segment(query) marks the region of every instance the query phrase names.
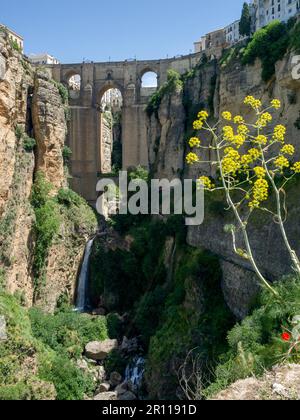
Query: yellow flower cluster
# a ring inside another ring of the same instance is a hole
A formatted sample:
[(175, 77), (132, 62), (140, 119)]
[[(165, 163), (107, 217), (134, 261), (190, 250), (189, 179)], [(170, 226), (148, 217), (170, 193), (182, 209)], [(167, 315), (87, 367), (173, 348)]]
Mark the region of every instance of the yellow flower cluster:
[(296, 164), (295, 162), (292, 168), (291, 167), (292, 171), (294, 171), (296, 173), (300, 173), (300, 162), (296, 162)]
[(258, 149), (252, 148), (253, 149), (249, 149), (247, 154), (243, 155), (241, 158), (241, 163), (244, 169), (247, 169), (249, 166), (251, 164), (258, 160), (261, 155), (260, 151)]
[(201, 120), (197, 120), (193, 122), (193, 129), (196, 130), (201, 130), (203, 127), (203, 121)]
[(243, 135), (237, 134), (239, 135), (234, 136), (234, 138), (232, 142), (237, 148), (239, 148), (245, 143), (246, 137)]
[(283, 170), (284, 168), (288, 168), (290, 166), (289, 162), (287, 158), (283, 156), (279, 156), (274, 162), (274, 165), (279, 168)]
[(284, 154), (292, 156), (295, 154), (295, 149), (293, 145), (287, 144), (281, 149), (281, 153)]
[(199, 138), (195, 137), (192, 137), (189, 141), (189, 146), (192, 148), (196, 147), (200, 147), (201, 142)]
[(253, 201), (250, 202), (249, 205), (250, 208), (255, 208), (259, 207), (261, 202), (266, 201), (268, 198), (268, 190), (269, 186), (268, 183), (265, 179), (261, 178), (257, 180), (256, 180), (254, 184), (253, 191)]
[(199, 156), (198, 158), (197, 154), (190, 152), (192, 153), (190, 153), (186, 156), (186, 160), (189, 165), (191, 165), (197, 162), (199, 162)]
[(244, 101), (244, 104), (251, 106), (254, 110), (259, 110), (260, 107), (261, 109), (262, 104), (260, 100), (256, 99), (252, 96), (247, 96)]
[(258, 135), (255, 139), (255, 143), (257, 143), (261, 145), (266, 145), (268, 141), (268, 138), (264, 135)]
[(232, 119), (232, 114), (230, 112), (226, 111), (222, 113), (223, 120), (224, 119), (228, 121), (231, 121)]
[(284, 141), (286, 132), (286, 128), (282, 125), (278, 125), (274, 128), (273, 139), (275, 141), (285, 142)]
[(203, 111), (205, 110), (201, 111), (198, 113), (198, 119), (204, 121), (208, 118), (209, 114), (208, 115), (207, 111)]
[(239, 153), (231, 147), (227, 147), (224, 151), (225, 155), (222, 161), (222, 167), (224, 175), (232, 174), (235, 175), (237, 171), (241, 168), (240, 157)]
[(268, 112), (266, 112), (262, 114), (257, 121), (256, 125), (259, 127), (265, 127), (269, 124), (268, 123), (272, 122), (273, 118), (271, 114)]
[(277, 99), (275, 99), (271, 101), (271, 106), (276, 109), (279, 109), (281, 106), (281, 101)]
[(234, 139), (234, 131), (232, 127), (230, 126), (226, 126), (224, 127), (223, 128), (223, 137), (225, 141), (232, 142)]
[(205, 176), (201, 176), (198, 180), (198, 186), (200, 186), (202, 184), (206, 189), (211, 190), (214, 188), (215, 188), (215, 184), (213, 183), (209, 177)]
[(262, 167), (258, 166), (254, 168), (255, 175), (259, 178), (261, 179), (266, 177), (266, 170)]
[(201, 130), (203, 128), (203, 124), (206, 119), (207, 119), (209, 115), (206, 110), (205, 112), (204, 110), (198, 113), (198, 120), (197, 120), (193, 122), (193, 126), (194, 130)]
[(235, 124), (244, 124), (245, 122), (243, 117), (239, 115), (237, 116), (235, 116), (233, 120)]
[(239, 125), (237, 129), (238, 134), (241, 135), (246, 136), (249, 132), (249, 130), (247, 126), (245, 125)]
[(239, 152), (231, 147), (227, 147), (226, 149), (225, 147), (224, 154), (227, 156), (225, 157), (229, 157), (235, 160), (239, 160), (240, 159), (240, 155)]

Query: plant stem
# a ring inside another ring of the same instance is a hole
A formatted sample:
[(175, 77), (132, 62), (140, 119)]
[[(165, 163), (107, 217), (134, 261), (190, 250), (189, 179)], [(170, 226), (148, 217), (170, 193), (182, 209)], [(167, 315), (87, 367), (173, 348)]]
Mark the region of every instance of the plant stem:
[(260, 271), (256, 264), (252, 251), (247, 231), (246, 226), (243, 222), (236, 207), (233, 202), (231, 197), (230, 192), (226, 183), (223, 171), (222, 164), (218, 142), (218, 138), (214, 132), (212, 132), (216, 145), (217, 157), (219, 165), (221, 178), (224, 188), (226, 195), (226, 199), (228, 204), (232, 209), (240, 227), (242, 231), (245, 244), (249, 260), (251, 263), (254, 270), (264, 287), (266, 287), (275, 297), (279, 297), (278, 293), (265, 278)]

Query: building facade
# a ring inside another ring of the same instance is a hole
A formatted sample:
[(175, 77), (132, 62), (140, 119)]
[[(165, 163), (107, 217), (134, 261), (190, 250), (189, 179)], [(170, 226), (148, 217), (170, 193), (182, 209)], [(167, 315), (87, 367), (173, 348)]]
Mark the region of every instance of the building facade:
[(51, 65), (60, 64), (59, 60), (58, 60), (54, 57), (46, 53), (42, 53), (44, 54), (30, 54), (29, 59), (31, 62), (32, 63), (38, 65)]
[(231, 24), (227, 26), (224, 28), (226, 40), (226, 43), (230, 45), (234, 44), (242, 40), (243, 38), (244, 37), (240, 35), (240, 31), (239, 27), (240, 23), (240, 20), (236, 20)]
[(23, 37), (22, 37), (12, 30), (6, 26), (2, 24), (0, 24), (0, 30), (5, 31), (3, 32), (7, 33), (8, 37), (13, 44), (17, 47), (22, 54), (23, 54), (24, 50), (24, 42)]
[(251, 5), (254, 11), (255, 25), (255, 29), (257, 30), (267, 25), (271, 22), (275, 20), (279, 20), (283, 22), (287, 22), (288, 20), (296, 15), (300, 12), (300, 0), (252, 0)]

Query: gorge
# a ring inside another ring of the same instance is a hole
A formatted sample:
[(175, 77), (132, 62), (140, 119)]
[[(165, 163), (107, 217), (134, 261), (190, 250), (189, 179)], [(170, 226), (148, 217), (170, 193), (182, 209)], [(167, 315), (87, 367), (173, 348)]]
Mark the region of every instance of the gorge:
[[(194, 135), (192, 123), (201, 109), (209, 110), (211, 119), (217, 121), (224, 110), (254, 118), (242, 102), (247, 95), (252, 95), (267, 103), (274, 97), (281, 101), (282, 107), (272, 124), (285, 124), (289, 141), (296, 149), (296, 159), (300, 160), (298, 142), (300, 130), (300, 80), (293, 78), (293, 58), (300, 47), (289, 44), (274, 65), (274, 71), (266, 81), (262, 78), (263, 64), (258, 57), (248, 64), (243, 61), (246, 44), (237, 45), (217, 58), (201, 54), (172, 61), (73, 65), (33, 67), (9, 42), (4, 32), (0, 32), (0, 100), (0, 315), (4, 316), (7, 338), (0, 341), (0, 399), (124, 399), (147, 398), (156, 400), (224, 398), (224, 393), (235, 394), (234, 381), (242, 380), (255, 387), (253, 375), (262, 375), (278, 363), (276, 341), (287, 319), (300, 313), (299, 284), (295, 279), (285, 290), (285, 281), (275, 285), (284, 295), (284, 303), (271, 302), (260, 288), (251, 265), (233, 251), (231, 236), (224, 234), (224, 225), (232, 223), (232, 215), (226, 211), (221, 191), (205, 197), (205, 222), (199, 227), (186, 227), (182, 217), (116, 215), (105, 221), (93, 210), (97, 179), (110, 175), (109, 170), (101, 172), (102, 144), (99, 140), (99, 123), (107, 127), (106, 138), (111, 146), (114, 129), (122, 132), (123, 164), (131, 177), (198, 179), (199, 167), (185, 164), (189, 138)], [(292, 274), (290, 261), (276, 225), (269, 215), (254, 212), (250, 229), (251, 242), (255, 256), (265, 276), (275, 282)], [(273, 384), (281, 381), (290, 400), (296, 391), (299, 400), (299, 379), (287, 371), (298, 372), (298, 365), (288, 365), (261, 377), (258, 389), (269, 399), (281, 399)], [(288, 188), (286, 228), (296, 251), (300, 256), (299, 181), (297, 177)], [(118, 87), (123, 94), (123, 115), (121, 122), (99, 111), (99, 99), (108, 89)], [(157, 90), (141, 95), (139, 83), (144, 70), (153, 70), (161, 74)], [(202, 388), (188, 396), (184, 380), (196, 362)], [(68, 91), (67, 81), (78, 72), (81, 76), (81, 89), (77, 96)], [(200, 174), (218, 178), (209, 165), (203, 165)], [(299, 21), (289, 31), (299, 33)]]

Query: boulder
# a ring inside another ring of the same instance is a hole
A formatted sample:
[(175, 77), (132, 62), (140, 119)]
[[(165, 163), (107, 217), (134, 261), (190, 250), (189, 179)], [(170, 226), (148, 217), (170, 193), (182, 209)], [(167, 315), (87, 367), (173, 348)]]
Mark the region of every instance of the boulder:
[(117, 394), (114, 392), (104, 392), (106, 393), (101, 393), (95, 396), (94, 399), (96, 401), (114, 400), (117, 400)]
[(120, 396), (124, 394), (128, 391), (128, 384), (129, 383), (125, 382), (121, 384), (116, 387), (115, 392), (117, 392), (117, 395)]
[(102, 393), (108, 393), (106, 392), (110, 391), (111, 385), (108, 383), (104, 383), (100, 384), (100, 385), (97, 392)]
[(119, 396), (119, 400), (128, 401), (133, 401), (137, 400), (137, 398), (135, 394), (134, 394), (130, 391), (126, 391), (125, 393)]
[(115, 387), (121, 384), (122, 380), (122, 376), (117, 372), (112, 372), (110, 376), (110, 380), (109, 381), (112, 387)]
[(85, 355), (88, 359), (100, 361), (105, 360), (111, 351), (118, 348), (118, 344), (117, 340), (113, 340), (107, 339), (107, 340), (100, 342), (97, 341), (88, 343), (85, 348)]

